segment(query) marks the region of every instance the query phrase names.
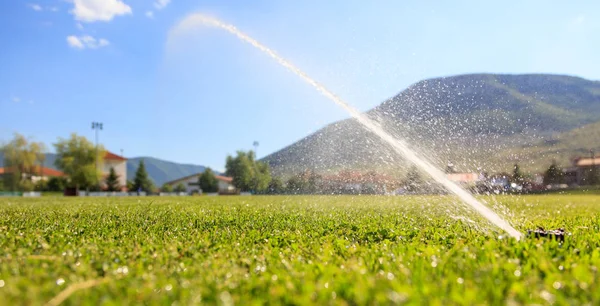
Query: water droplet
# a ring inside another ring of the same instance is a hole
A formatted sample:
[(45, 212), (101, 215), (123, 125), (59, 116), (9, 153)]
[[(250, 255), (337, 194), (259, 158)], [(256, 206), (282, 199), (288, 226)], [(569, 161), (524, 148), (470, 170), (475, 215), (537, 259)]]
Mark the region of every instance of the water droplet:
[(58, 280), (57, 278), (56, 284), (60, 286), (64, 284), (65, 282), (65, 280), (61, 278), (59, 278)]
[(395, 277), (393, 273), (389, 272), (387, 274), (387, 279), (389, 280), (393, 280)]
[(273, 276), (272, 274), (272, 278), (271, 276), (272, 281), (277, 281), (278, 277), (278, 276), (274, 274)]
[(557, 281), (558, 282), (554, 282), (553, 284), (553, 288), (557, 289), (557, 290), (561, 288), (562, 286), (562, 284), (561, 283)]
[(560, 269), (561, 271), (565, 269), (564, 268), (561, 264), (559, 267), (559, 271)]
[(324, 287), (327, 288), (329, 287), (329, 283), (328, 282), (324, 284)]
[(0, 288), (4, 287), (5, 285), (5, 284), (4, 280), (0, 280)]
[(169, 284), (165, 286), (165, 290), (167, 291), (171, 291), (173, 287), (171, 284)]
[(434, 268), (438, 266), (436, 265), (438, 265), (436, 261), (432, 261), (434, 262), (431, 262), (431, 266)]
[(521, 271), (520, 270), (516, 270), (515, 269), (514, 274), (516, 277), (520, 277), (521, 275)]
[(464, 279), (459, 277), (458, 279), (457, 277), (457, 283), (462, 284), (464, 283)]

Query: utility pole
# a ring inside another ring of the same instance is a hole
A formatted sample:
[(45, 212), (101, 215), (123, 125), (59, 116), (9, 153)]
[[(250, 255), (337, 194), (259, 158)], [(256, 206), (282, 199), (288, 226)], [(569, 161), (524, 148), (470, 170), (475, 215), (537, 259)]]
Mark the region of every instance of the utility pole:
[(97, 122), (92, 122), (92, 129), (95, 130), (95, 140), (96, 158), (96, 171), (98, 171), (98, 131), (103, 129), (103, 123)]

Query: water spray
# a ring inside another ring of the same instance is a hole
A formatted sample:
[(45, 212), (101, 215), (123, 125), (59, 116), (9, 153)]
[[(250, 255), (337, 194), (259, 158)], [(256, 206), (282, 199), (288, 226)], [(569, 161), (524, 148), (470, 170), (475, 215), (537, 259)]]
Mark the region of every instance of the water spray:
[(319, 92), (345, 110), (366, 129), (376, 135), (393, 148), (399, 154), (415, 165), (423, 172), (427, 174), (446, 189), (457, 196), (465, 203), (495, 225), (506, 232), (511, 236), (518, 240), (521, 238), (521, 233), (514, 228), (505, 220), (479, 201), (470, 193), (455, 183), (448, 179), (444, 173), (423, 157), (418, 155), (411, 149), (407, 145), (403, 140), (394, 138), (391, 134), (387, 133), (382, 127), (355, 108), (350, 105), (324, 87), (290, 62), (279, 55), (275, 52), (251, 37), (242, 32), (232, 25), (224, 23), (217, 19), (200, 13), (196, 13), (189, 16), (179, 23), (169, 35), (170, 38), (180, 32), (200, 26), (208, 26), (222, 29), (226, 31), (263, 52), (306, 82)]

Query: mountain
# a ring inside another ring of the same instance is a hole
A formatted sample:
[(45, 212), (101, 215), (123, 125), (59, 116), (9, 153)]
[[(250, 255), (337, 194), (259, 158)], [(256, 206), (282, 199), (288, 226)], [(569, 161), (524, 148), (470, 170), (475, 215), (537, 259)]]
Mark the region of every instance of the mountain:
[(144, 160), (145, 166), (149, 175), (157, 186), (160, 186), (166, 182), (194, 174), (202, 172), (207, 168), (201, 165), (181, 164), (150, 157), (136, 157), (128, 159), (127, 164), (127, 179), (132, 181), (135, 176), (135, 173), (141, 160)]
[[(154, 182), (156, 186), (160, 186), (166, 182), (190, 175), (202, 172), (207, 168), (201, 165), (185, 164), (181, 164), (150, 157), (135, 157), (127, 160), (127, 179), (132, 181), (140, 161), (143, 159), (149, 176)], [(48, 153), (44, 162), (44, 166), (49, 168), (56, 169), (54, 162), (56, 159), (56, 154)], [(0, 154), (0, 167), (3, 167), (4, 160), (1, 151)]]
[[(365, 113), (398, 139), (405, 141), (420, 154), (428, 156), (430, 160), (442, 168), (450, 162), (457, 166), (458, 170), (467, 171), (481, 167), (489, 171), (507, 170), (515, 162), (523, 163), (526, 169), (535, 170), (541, 165), (528, 163), (530, 157), (527, 153), (533, 147), (539, 147), (551, 152), (556, 139), (568, 138), (567, 133), (588, 125), (587, 129), (600, 128), (600, 125), (589, 125), (600, 120), (600, 82), (571, 76), (542, 74), (512, 75), (483, 74), (471, 74), (425, 80), (415, 84)], [(345, 169), (372, 169), (390, 172), (405, 171), (406, 163), (376, 136), (365, 130), (353, 118), (333, 123), (289, 146), (264, 158), (271, 166), (275, 175), (284, 175), (309, 170), (324, 172)], [(560, 155), (565, 156), (582, 153), (580, 149), (599, 145), (582, 136), (574, 143), (569, 142)], [(557, 154), (535, 157), (540, 160), (546, 159), (548, 165)]]

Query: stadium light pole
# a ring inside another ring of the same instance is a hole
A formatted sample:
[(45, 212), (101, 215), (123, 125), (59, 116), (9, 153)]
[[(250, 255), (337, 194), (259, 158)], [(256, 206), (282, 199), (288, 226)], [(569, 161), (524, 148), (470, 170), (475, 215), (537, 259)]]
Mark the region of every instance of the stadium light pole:
[(96, 155), (96, 171), (98, 171), (98, 131), (103, 129), (103, 123), (97, 122), (92, 122), (92, 129), (95, 130), (95, 139), (96, 145), (95, 143)]

